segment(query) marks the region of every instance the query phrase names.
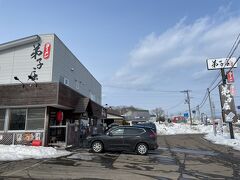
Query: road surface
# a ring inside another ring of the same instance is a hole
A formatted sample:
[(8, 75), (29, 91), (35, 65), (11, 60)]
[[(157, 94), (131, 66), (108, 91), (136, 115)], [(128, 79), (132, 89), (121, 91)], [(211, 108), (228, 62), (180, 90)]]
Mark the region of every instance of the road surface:
[(72, 155), (54, 159), (45, 159), (37, 160), (31, 159), (13, 162), (0, 162), (0, 179), (84, 179), (88, 180), (95, 179), (99, 180), (106, 179), (142, 180), (159, 179), (177, 179), (181, 180), (188, 179), (240, 179), (240, 152), (225, 146), (217, 145), (211, 143), (203, 138), (203, 135), (174, 135), (170, 136), (158, 136), (159, 149), (155, 151), (151, 151), (147, 156), (140, 156), (133, 153), (121, 153), (107, 152), (100, 154), (91, 153), (85, 149), (74, 149)]

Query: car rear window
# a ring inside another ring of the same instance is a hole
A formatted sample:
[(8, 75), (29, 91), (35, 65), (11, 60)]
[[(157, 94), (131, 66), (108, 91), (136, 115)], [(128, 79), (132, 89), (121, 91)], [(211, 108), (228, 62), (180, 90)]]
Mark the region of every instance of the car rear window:
[(141, 134), (145, 132), (144, 129), (136, 128), (126, 128), (124, 131), (124, 135), (137, 135)]

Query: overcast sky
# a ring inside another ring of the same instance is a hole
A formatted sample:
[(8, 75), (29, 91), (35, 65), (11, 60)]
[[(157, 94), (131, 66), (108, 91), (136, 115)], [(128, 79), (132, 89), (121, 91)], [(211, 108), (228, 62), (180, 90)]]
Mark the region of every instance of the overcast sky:
[[(22, 1), (0, 0), (0, 43), (36, 34), (55, 33), (82, 62), (102, 85), (103, 94), (102, 103), (110, 106), (125, 105), (131, 105), (145, 109), (152, 109), (156, 107), (161, 107), (170, 113), (184, 113), (188, 106), (184, 104), (185, 94), (178, 92), (187, 89), (191, 90), (191, 100), (193, 108), (200, 104), (207, 88), (216, 76), (218, 71), (208, 71), (206, 65), (206, 58), (226, 57), (240, 31), (240, 0), (203, 0), (199, 1), (187, 0), (115, 0), (67, 0), (43, 0), (39, 1), (27, 0)], [(239, 67), (234, 70), (235, 85), (237, 92), (236, 105), (240, 105), (240, 91)], [(220, 112), (218, 89), (212, 93), (217, 112)], [(208, 112), (209, 107), (207, 102), (202, 111)], [(234, 56), (240, 56), (240, 48), (238, 48)]]

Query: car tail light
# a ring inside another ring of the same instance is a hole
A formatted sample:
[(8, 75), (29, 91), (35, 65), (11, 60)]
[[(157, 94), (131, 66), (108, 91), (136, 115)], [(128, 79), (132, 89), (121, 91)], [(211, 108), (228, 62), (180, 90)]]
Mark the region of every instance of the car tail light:
[(155, 138), (156, 137), (156, 133), (152, 132), (151, 132), (149, 136), (151, 137), (149, 138)]

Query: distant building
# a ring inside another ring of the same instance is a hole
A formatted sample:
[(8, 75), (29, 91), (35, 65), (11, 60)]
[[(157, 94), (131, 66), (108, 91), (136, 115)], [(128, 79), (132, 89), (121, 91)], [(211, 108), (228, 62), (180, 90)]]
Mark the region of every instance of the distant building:
[(148, 110), (129, 110), (127, 113), (123, 114), (123, 115), (127, 121), (132, 121), (133, 124), (139, 122), (145, 122), (150, 120), (150, 114)]
[(183, 116), (173, 116), (171, 121), (174, 123), (182, 123), (182, 122), (186, 123), (186, 118)]
[(150, 114), (150, 118), (149, 121), (154, 122), (158, 121), (157, 120), (157, 116), (152, 114), (151, 116)]
[(77, 145), (81, 120), (87, 121), (90, 126), (97, 126), (102, 117), (101, 94), (102, 89), (101, 85), (54, 33), (44, 35), (36, 35), (1, 44), (0, 45), (0, 144), (25, 144), (29, 143), (33, 140), (41, 141), (45, 146), (50, 145), (62, 144), (64, 146), (73, 145)]

